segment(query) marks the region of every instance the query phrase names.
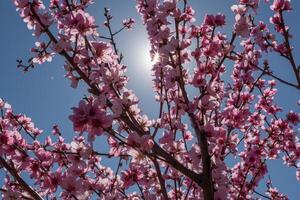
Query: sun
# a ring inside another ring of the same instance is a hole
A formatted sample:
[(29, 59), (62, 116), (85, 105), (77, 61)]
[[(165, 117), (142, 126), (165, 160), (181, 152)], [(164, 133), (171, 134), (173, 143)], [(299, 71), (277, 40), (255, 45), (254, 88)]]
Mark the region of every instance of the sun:
[(136, 56), (136, 60), (139, 66), (144, 68), (147, 69), (151, 69), (155, 63), (157, 63), (159, 60), (159, 54), (157, 53), (156, 52), (152, 59), (151, 56), (150, 51), (150, 47), (147, 45), (141, 45), (138, 49)]

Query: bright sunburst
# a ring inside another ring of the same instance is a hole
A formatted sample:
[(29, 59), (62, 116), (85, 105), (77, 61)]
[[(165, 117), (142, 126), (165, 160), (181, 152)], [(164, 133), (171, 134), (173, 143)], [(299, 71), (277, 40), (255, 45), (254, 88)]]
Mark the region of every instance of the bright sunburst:
[(150, 51), (150, 47), (147, 45), (141, 46), (143, 47), (138, 48), (137, 57), (136, 59), (139, 65), (144, 68), (149, 69), (151, 69), (154, 64), (159, 61), (159, 55), (156, 53), (153, 58), (151, 58)]

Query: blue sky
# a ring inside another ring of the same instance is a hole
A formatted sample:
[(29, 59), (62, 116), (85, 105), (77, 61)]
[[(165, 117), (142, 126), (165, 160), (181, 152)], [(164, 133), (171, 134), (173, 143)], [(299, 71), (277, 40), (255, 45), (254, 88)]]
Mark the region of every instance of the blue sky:
[[(63, 60), (57, 55), (52, 63), (47, 63), (32, 70), (28, 73), (24, 74), (21, 70), (16, 68), (16, 59), (26, 59), (30, 57), (30, 48), (34, 46), (35, 41), (30, 32), (17, 14), (13, 5), (10, 0), (4, 0), (0, 2), (0, 19), (1, 29), (0, 36), (1, 40), (0, 53), (1, 63), (0, 86), (0, 96), (13, 105), (15, 112), (21, 112), (31, 117), (37, 126), (45, 131), (44, 133), (48, 134), (53, 124), (59, 124), (66, 137), (70, 139), (75, 134), (72, 130), (72, 126), (68, 118), (71, 112), (70, 108), (78, 104), (85, 92), (84, 85), (75, 90), (70, 87), (70, 82), (64, 78)], [(124, 64), (128, 66), (128, 75), (130, 78), (128, 88), (133, 89), (139, 98), (141, 103), (140, 105), (144, 112), (152, 118), (158, 115), (157, 104), (154, 100), (154, 94), (152, 90), (150, 67), (145, 60), (148, 60), (147, 55), (147, 51), (149, 48), (146, 32), (141, 23), (140, 16), (136, 13), (134, 0), (95, 0), (96, 4), (90, 7), (90, 11), (100, 25), (100, 34), (105, 33), (101, 31), (103, 20), (103, 11), (104, 7), (109, 7), (114, 18), (113, 24), (116, 30), (121, 25), (121, 21), (128, 17), (134, 17), (137, 23), (133, 30), (121, 33), (116, 40), (119, 48), (124, 55)], [(271, 162), (270, 168), (271, 176), (275, 185), (281, 190), (287, 193), (292, 199), (296, 199), (300, 194), (300, 183), (295, 180), (295, 169), (287, 169), (280, 164), (280, 161)], [(214, 14), (221, 12), (227, 14), (227, 27), (224, 31), (229, 32), (232, 25), (233, 15), (230, 9), (230, 5), (236, 2), (233, 0), (190, 0), (197, 14), (197, 23), (201, 23), (205, 13)], [(294, 12), (287, 14), (287, 18), (291, 27), (291, 31), (294, 36), (292, 43), (296, 46), (295, 53), (296, 63), (300, 64), (300, 28), (299, 24), (300, 10), (300, 0), (293, 0)], [(299, 99), (300, 93), (294, 89), (289, 88), (279, 83), (278, 88), (279, 93), (277, 101), (284, 109), (298, 111), (300, 110), (296, 105), (297, 98)], [(267, 55), (271, 60), (271, 66), (276, 66), (276, 70), (281, 76), (290, 80), (294, 80), (287, 62), (282, 59), (271, 55)], [(271, 15), (267, 5), (265, 5), (260, 16), (263, 20), (267, 21)]]

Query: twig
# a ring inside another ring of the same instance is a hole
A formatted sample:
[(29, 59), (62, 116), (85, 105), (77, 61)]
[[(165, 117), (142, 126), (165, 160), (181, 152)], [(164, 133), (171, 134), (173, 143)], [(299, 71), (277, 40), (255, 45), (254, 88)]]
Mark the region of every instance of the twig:
[(28, 192), (31, 197), (36, 200), (43, 200), (43, 198), (27, 184), (19, 175), (15, 168), (7, 163), (7, 161), (2, 157), (0, 157), (0, 164), (16, 179), (20, 185), (22, 189), (23, 189)]

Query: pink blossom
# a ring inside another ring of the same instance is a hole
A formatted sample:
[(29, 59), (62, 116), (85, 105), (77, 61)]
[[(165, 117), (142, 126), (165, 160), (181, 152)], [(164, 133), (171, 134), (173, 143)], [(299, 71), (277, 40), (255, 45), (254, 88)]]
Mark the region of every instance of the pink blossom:
[(250, 28), (249, 21), (247, 17), (239, 16), (239, 14), (236, 18), (235, 30), (236, 34), (242, 37), (247, 37), (249, 34)]
[(277, 12), (281, 11), (285, 11), (292, 10), (291, 3), (290, 5), (290, 0), (274, 0), (273, 4), (269, 7), (273, 10)]
[(194, 22), (195, 21), (194, 16), (195, 12), (191, 6), (187, 6), (185, 13), (184, 12), (182, 16), (183, 20), (185, 20), (190, 22)]
[(72, 11), (72, 14), (69, 14), (66, 18), (64, 22), (64, 25), (67, 25), (69, 30), (72, 35), (76, 35), (77, 33), (85, 35), (90, 35), (94, 33), (95, 31), (95, 26), (94, 22), (95, 22), (94, 18), (84, 11), (80, 9), (76, 10), (78, 11)]
[(123, 171), (122, 174), (122, 179), (124, 183), (123, 185), (125, 189), (126, 187), (126, 189), (129, 188), (132, 184), (133, 186), (135, 179), (134, 181), (135, 174), (130, 171)]
[(14, 0), (14, 3), (16, 7), (21, 8), (27, 7), (29, 4), (29, 0)]
[(295, 113), (292, 111), (290, 111), (287, 115), (287, 120), (294, 125), (297, 125), (300, 121), (300, 115), (296, 113)]
[(100, 42), (91, 42), (92, 45), (95, 50), (95, 55), (99, 63), (100, 62), (111, 62), (112, 57), (111, 56), (112, 50), (109, 44), (108, 43)]
[(92, 105), (88, 104), (84, 101), (80, 101), (79, 103), (79, 107), (73, 107), (73, 115), (72, 115), (69, 117), (72, 121), (73, 123), (74, 131), (83, 132), (87, 129), (88, 118), (90, 114), (91, 106)]
[(204, 24), (210, 26), (221, 26), (225, 25), (225, 15), (218, 13), (220, 14), (215, 15), (217, 16), (211, 15), (206, 15), (204, 20)]
[(204, 54), (207, 56), (213, 57), (217, 55), (220, 51), (221, 45), (216, 42), (210, 42), (212, 43), (208, 44), (204, 51)]
[(242, 15), (247, 11), (247, 7), (244, 5), (233, 5), (232, 7), (231, 5), (231, 10), (236, 14), (241, 16)]
[(74, 114), (69, 117), (72, 121), (73, 123), (74, 131), (82, 132), (87, 131), (88, 131), (90, 140), (92, 141), (94, 140), (96, 135), (100, 135), (105, 131), (103, 130), (111, 126), (112, 122), (112, 120), (110, 116), (106, 114), (105, 110), (104, 110), (100, 108), (98, 103), (96, 102), (91, 103), (87, 103), (84, 101), (80, 101), (79, 104), (79, 108), (75, 107), (71, 109), (73, 109), (73, 113)]
[(88, 118), (87, 130), (89, 133), (90, 138), (91, 136), (91, 140), (94, 140), (94, 137), (97, 135), (101, 135), (105, 130), (105, 129), (110, 127), (112, 123), (112, 120), (110, 116), (106, 115), (106, 111), (101, 109), (96, 109), (95, 111), (93, 107), (90, 111), (90, 114)]
[(133, 26), (135, 22), (136, 21), (132, 18), (128, 18), (128, 19), (123, 20), (123, 22), (122, 22), (125, 28), (126, 27), (127, 29), (131, 29)]

